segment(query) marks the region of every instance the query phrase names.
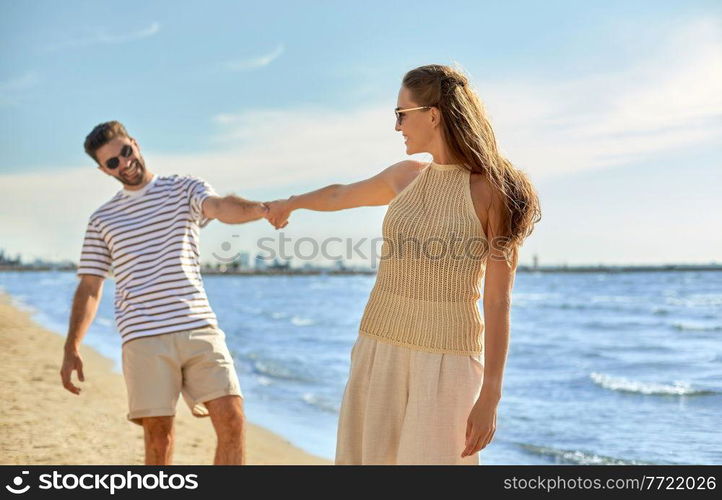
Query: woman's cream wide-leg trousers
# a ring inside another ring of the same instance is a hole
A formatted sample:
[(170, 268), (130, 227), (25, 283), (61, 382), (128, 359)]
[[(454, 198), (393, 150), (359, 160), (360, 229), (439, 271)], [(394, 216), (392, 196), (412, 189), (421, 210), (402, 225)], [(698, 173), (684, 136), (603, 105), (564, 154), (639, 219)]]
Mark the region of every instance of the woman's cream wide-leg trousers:
[(462, 459), (461, 454), (465, 447), (465, 435), (468, 416), (479, 395), (483, 379), (483, 363), (480, 356), (432, 353), (386, 343), (360, 333), (352, 351), (350, 374), (345, 390), (340, 413), (337, 436), (336, 465), (386, 464), (447, 465), (479, 465), (479, 453)]

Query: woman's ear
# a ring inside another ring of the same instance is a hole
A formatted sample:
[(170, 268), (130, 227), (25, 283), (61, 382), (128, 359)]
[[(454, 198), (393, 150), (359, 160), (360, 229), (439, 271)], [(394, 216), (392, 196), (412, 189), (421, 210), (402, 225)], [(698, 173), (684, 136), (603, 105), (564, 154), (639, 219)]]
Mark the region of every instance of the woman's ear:
[(435, 107), (431, 107), (430, 111), (431, 113), (432, 126), (436, 127), (437, 126), (441, 123), (441, 113), (439, 108)]

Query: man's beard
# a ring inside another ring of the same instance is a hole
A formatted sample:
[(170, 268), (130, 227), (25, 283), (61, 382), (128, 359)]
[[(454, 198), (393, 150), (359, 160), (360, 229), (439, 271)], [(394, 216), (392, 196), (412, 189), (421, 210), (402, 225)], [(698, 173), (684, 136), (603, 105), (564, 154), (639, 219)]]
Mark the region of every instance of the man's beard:
[[(126, 169), (123, 173), (121, 173), (115, 178), (124, 185), (129, 186), (136, 186), (142, 184), (145, 178), (146, 169), (145, 168), (144, 160), (141, 158), (133, 161), (130, 167)], [(130, 175), (127, 174), (131, 171)]]

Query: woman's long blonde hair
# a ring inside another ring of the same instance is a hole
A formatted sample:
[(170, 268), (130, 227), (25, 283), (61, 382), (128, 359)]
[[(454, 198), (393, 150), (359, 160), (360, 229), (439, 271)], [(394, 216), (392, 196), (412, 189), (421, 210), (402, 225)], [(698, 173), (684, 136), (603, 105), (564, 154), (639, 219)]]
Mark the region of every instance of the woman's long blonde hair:
[[(504, 259), (515, 267), (518, 262), (518, 249), (526, 238), (532, 233), (534, 226), (542, 217), (538, 196), (528, 176), (499, 153), (496, 139), (483, 105), (476, 93), (470, 86), (468, 78), (459, 70), (445, 65), (426, 65), (411, 70), (404, 76), (402, 84), (409, 90), (414, 101), (421, 106), (434, 106), (440, 110), (442, 117), (441, 124), (444, 138), (451, 154), (453, 162), (463, 165), (473, 172), (484, 175), (503, 202), (504, 210), (500, 218), (500, 227), (493, 228), (494, 239), (488, 243), (503, 253)], [(488, 209), (493, 205), (490, 199)]]

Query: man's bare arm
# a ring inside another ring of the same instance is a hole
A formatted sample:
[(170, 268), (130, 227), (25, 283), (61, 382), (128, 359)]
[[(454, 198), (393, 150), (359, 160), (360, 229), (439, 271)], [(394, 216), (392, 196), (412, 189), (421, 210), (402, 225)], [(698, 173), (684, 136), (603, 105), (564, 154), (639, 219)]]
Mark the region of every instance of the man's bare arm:
[(218, 219), (221, 222), (228, 224), (239, 224), (257, 220), (264, 217), (268, 212), (267, 207), (261, 202), (253, 201), (234, 195), (229, 195), (222, 197), (212, 196), (207, 197), (203, 202), (202, 207), (203, 215), (208, 218)]
[(60, 373), (63, 386), (69, 391), (75, 394), (79, 394), (81, 389), (74, 385), (71, 380), (72, 371), (77, 370), (79, 380), (84, 382), (83, 366), (79, 351), (80, 344), (95, 316), (102, 294), (104, 278), (93, 275), (82, 275), (74, 296), (70, 318), (68, 332), (65, 344), (63, 362)]

